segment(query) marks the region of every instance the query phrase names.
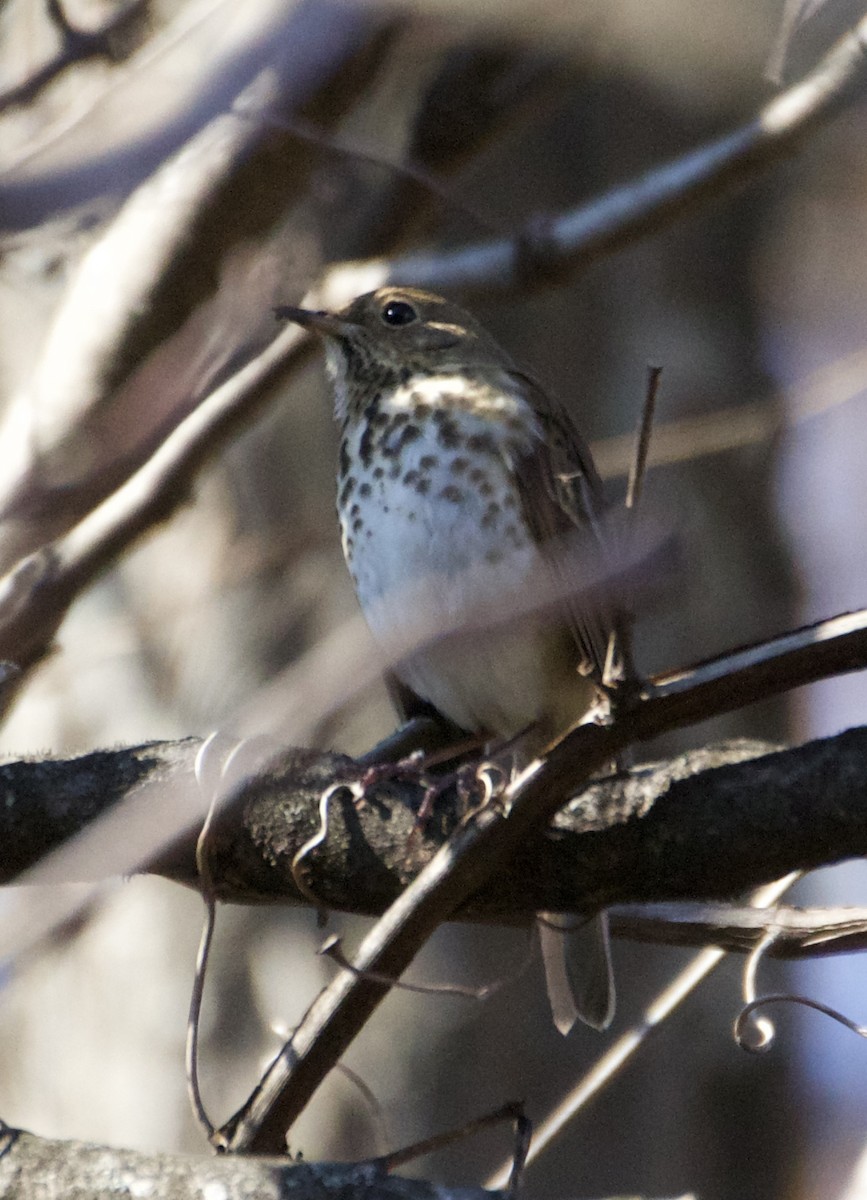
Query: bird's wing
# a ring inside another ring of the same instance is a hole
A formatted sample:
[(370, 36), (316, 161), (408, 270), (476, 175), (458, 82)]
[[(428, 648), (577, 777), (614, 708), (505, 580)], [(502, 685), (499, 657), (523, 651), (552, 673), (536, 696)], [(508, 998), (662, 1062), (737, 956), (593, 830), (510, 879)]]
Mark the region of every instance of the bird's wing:
[[(537, 541), (553, 548), (547, 557), (557, 585), (565, 593), (561, 604), (571, 633), (581, 653), (585, 668), (597, 678), (601, 677), (606, 655), (611, 618), (607, 614), (598, 583), (589, 596), (574, 555), (563, 555), (563, 536), (580, 530), (588, 540), (588, 550), (601, 551), (603, 544), (600, 518), (603, 510), (602, 486), (587, 444), (578, 432), (564, 407), (547, 395), (536, 381), (519, 371), (511, 371), (512, 375), (530, 400), (541, 421), (543, 436), (515, 466), (524, 516)], [(588, 561), (598, 572), (599, 558), (588, 551)]]
[(455, 742), (466, 738), (468, 731), (463, 730), (452, 722), (432, 704), (418, 695), (415, 691), (402, 681), (395, 671), (387, 671), (384, 676), (385, 684), (394, 708), (402, 722), (410, 722), (421, 718), (435, 722), (442, 726), (444, 734), (449, 734)]

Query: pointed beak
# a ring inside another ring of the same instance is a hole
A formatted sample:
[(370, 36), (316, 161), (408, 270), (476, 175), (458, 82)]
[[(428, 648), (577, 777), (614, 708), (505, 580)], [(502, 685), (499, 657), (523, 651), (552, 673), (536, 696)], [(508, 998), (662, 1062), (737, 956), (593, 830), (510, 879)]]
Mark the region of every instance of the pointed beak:
[(286, 305), (275, 306), (273, 311), (276, 318), (282, 320), (289, 320), (324, 336), (345, 337), (353, 328), (352, 324), (329, 312), (312, 310)]

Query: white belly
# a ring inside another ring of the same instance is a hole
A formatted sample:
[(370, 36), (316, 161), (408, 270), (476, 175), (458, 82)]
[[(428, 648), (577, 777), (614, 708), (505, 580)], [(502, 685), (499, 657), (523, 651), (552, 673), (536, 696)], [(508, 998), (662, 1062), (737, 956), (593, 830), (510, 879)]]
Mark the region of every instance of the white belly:
[[(367, 465), (353, 452), (353, 487), (340, 506), (344, 548), (362, 608), (373, 631), (388, 651), (421, 635), (425, 643), (398, 663), (395, 673), (410, 688), (460, 727), (508, 738), (541, 717), (551, 699), (553, 634), (550, 618), (526, 616), (513, 623), (485, 624), (484, 613), (494, 595), (500, 615), (510, 611), (508, 596), (524, 604), (534, 588), (544, 588), (545, 569), (509, 484), (509, 461), (494, 451), (472, 455), (461, 445), (445, 448), (437, 441), (435, 425), (400, 449), (399, 468), (381, 455), (371, 456)], [(570, 664), (557, 663), (554, 676), (575, 672)]]

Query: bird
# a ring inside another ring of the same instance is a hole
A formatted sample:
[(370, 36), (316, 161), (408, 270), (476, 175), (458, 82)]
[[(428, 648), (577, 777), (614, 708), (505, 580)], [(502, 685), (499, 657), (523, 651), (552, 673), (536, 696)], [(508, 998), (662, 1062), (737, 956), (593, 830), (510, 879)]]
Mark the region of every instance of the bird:
[[(462, 636), (430, 638), (393, 668), (390, 690), (401, 719), (433, 715), (455, 732), (510, 744), (526, 757), (536, 755), (587, 713), (596, 699), (608, 641), (606, 614), (577, 595), (576, 580), (554, 548), (575, 531), (601, 540), (602, 487), (589, 450), (564, 407), (518, 365), (471, 313), (438, 295), (414, 288), (385, 286), (357, 297), (339, 313), (280, 305), (274, 313), (317, 334), (323, 342), (340, 433), (337, 502), (343, 550), (362, 610), (375, 637), (385, 642), (417, 626), (419, 597), (413, 586), (421, 580), (427, 621), (451, 630), (467, 619), (473, 627)], [(613, 1017), (614, 993), (605, 913), (586, 920), (579, 915), (540, 914), (539, 929), (554, 1024), (565, 1035), (578, 1018), (601, 1030)], [(479, 628), (470, 619), (497, 587), (519, 596), (545, 583), (553, 587), (554, 603), (525, 609), (517, 620)]]

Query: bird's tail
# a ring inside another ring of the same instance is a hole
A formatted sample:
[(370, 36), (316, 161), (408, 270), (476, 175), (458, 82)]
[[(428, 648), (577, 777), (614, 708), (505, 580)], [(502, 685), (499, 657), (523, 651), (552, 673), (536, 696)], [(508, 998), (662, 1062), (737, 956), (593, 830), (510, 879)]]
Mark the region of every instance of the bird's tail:
[(615, 995), (606, 913), (602, 912), (589, 919), (567, 914), (541, 913), (538, 925), (549, 1001), (555, 1026), (565, 1037), (578, 1019), (598, 1030), (606, 1029), (614, 1017)]

